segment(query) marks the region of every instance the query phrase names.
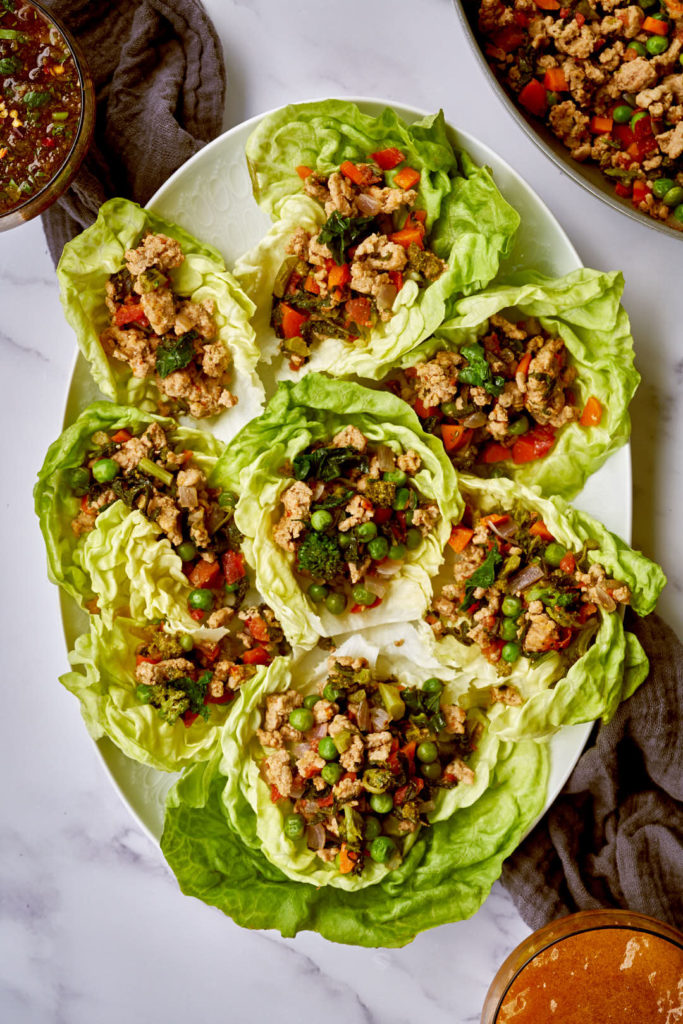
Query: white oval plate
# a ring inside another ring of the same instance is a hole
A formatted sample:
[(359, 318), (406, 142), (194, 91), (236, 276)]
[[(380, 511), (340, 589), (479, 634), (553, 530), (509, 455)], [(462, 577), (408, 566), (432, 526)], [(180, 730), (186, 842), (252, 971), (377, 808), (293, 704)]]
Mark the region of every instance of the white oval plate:
[[(270, 227), (270, 220), (253, 199), (244, 152), (247, 139), (264, 114), (237, 125), (207, 145), (170, 177), (148, 204), (158, 214), (177, 223), (203, 241), (211, 243), (222, 252), (229, 269), (241, 254), (256, 244)], [(477, 163), (489, 166), (504, 197), (520, 212), (521, 224), (510, 256), (501, 264), (501, 274), (532, 266), (549, 275), (560, 276), (583, 265), (568, 237), (546, 205), (516, 172), (494, 152), (467, 133), (452, 129), (453, 142), (467, 151)], [(165, 796), (176, 776), (153, 770), (127, 758), (106, 738), (96, 743), (115, 788), (145, 831), (156, 841), (161, 837)], [(626, 540), (631, 540), (631, 473), (630, 446), (625, 446), (591, 477), (575, 504), (591, 513)], [(550, 739), (551, 767), (546, 808), (553, 802), (579, 757), (591, 729), (591, 723), (564, 727)], [(66, 405), (65, 423), (70, 423), (86, 403), (99, 397), (82, 356), (77, 357)], [(70, 599), (62, 596), (61, 603), (65, 637), (69, 646), (87, 626), (85, 617)], [(427, 112), (381, 100), (350, 97), (367, 114), (378, 114), (385, 106), (390, 106), (409, 123)]]

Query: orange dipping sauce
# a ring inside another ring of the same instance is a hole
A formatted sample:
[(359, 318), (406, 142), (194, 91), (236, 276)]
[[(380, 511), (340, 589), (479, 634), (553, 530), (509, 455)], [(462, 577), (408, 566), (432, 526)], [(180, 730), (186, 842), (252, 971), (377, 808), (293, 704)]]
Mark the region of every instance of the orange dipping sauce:
[(533, 956), (512, 980), (499, 1006), (495, 1024), (678, 1024), (683, 1021), (683, 948), (674, 942), (645, 931), (627, 927), (604, 927), (577, 933), (560, 939)]

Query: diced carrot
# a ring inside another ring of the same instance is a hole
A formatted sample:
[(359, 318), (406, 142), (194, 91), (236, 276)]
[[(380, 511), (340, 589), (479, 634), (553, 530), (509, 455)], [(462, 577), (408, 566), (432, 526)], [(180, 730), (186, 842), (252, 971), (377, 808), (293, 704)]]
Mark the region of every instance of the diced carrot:
[(308, 314), (300, 312), (284, 302), (279, 305), (282, 312), (282, 328), (285, 339), (293, 338), (300, 335), (302, 326), (309, 318)]
[(413, 168), (409, 167), (405, 167), (395, 174), (393, 181), (394, 184), (405, 190), (410, 189), (417, 185), (420, 180), (420, 172)]
[(351, 279), (351, 274), (350, 269), (347, 263), (344, 263), (340, 266), (335, 264), (330, 270), (328, 276), (328, 285), (330, 289), (340, 288), (349, 283)]
[(306, 165), (298, 165), (296, 168), (296, 172), (302, 180), (309, 176), (313, 172), (311, 168)]
[(638, 179), (634, 181), (632, 195), (633, 202), (637, 204), (641, 202), (651, 193), (651, 190), (645, 181)]
[(574, 572), (576, 563), (574, 555), (569, 551), (561, 560), (559, 564), (560, 569), (565, 573), (570, 574)]
[(320, 287), (318, 283), (312, 274), (309, 274), (306, 279), (304, 285), (304, 290), (305, 290), (312, 294), (318, 295), (320, 292)]
[(423, 209), (415, 209), (411, 211), (411, 215), (414, 221), (424, 224), (427, 218), (427, 211)]
[(530, 352), (526, 352), (521, 358), (518, 363), (516, 368), (515, 373), (520, 373), (526, 376), (527, 375), (532, 356)]
[(347, 874), (353, 871), (359, 855), (354, 851), (349, 850), (346, 843), (342, 842), (339, 855), (339, 868), (340, 874)]
[(366, 168), (361, 168), (350, 161), (344, 161), (340, 166), (340, 171), (355, 184), (361, 187), (367, 186), (370, 183), (371, 175)]
[(657, 18), (648, 16), (643, 22), (642, 27), (643, 31), (663, 36), (668, 35), (669, 26), (668, 22)]
[(462, 552), (467, 546), (470, 540), (474, 534), (474, 530), (463, 526), (457, 526), (453, 528), (450, 538), (448, 541), (449, 546), (457, 553)]
[(485, 524), (498, 525), (508, 521), (510, 517), (506, 514), (501, 514), (493, 513), (488, 515), (481, 517), (480, 522)]
[(145, 656), (141, 654), (136, 654), (136, 667), (144, 663), (157, 664), (163, 659), (157, 658)]
[(599, 400), (594, 396), (590, 396), (585, 405), (580, 418), (580, 422), (582, 426), (595, 426), (600, 424), (602, 417), (602, 406)]
[(521, 91), (519, 95), (519, 100), (522, 105), (533, 114), (540, 116), (545, 114), (547, 107), (547, 91), (542, 83), (533, 78)]
[(537, 519), (532, 525), (529, 530), (530, 534), (537, 536), (546, 541), (553, 541), (555, 538), (541, 519)]
[(613, 119), (608, 117), (600, 116), (592, 116), (589, 123), (589, 131), (595, 134), (608, 133), (612, 131), (613, 125)]
[(243, 652), (241, 659), (244, 664), (253, 665), (266, 665), (270, 663), (272, 659), (268, 651), (261, 647), (255, 647)]
[(438, 406), (430, 407), (425, 406), (421, 399), (417, 398), (413, 404), (413, 408), (418, 417), (422, 419), (427, 418), (441, 413)]
[(539, 425), (517, 439), (512, 446), (512, 458), (516, 465), (530, 462), (542, 457), (548, 453), (554, 445), (556, 433), (555, 429), (549, 425)]
[(560, 9), (560, 5), (559, 0), (535, 0), (536, 5), (539, 9), (544, 10), (556, 10)]
[(390, 240), (407, 248), (413, 243), (423, 250), (424, 246), (424, 230), (420, 227), (405, 227), (400, 230), (390, 234)]
[(472, 436), (473, 431), (459, 424), (442, 424), (441, 427), (442, 440), (446, 451), (454, 451), (466, 446)]
[(563, 68), (553, 67), (546, 70), (543, 83), (546, 89), (557, 92), (567, 91), (569, 87), (566, 78)]
[(123, 443), (131, 439), (131, 433), (126, 429), (121, 429), (112, 435), (112, 441), (119, 443)]
[(486, 447), (483, 454), (483, 462), (487, 464), (495, 463), (511, 459), (511, 453), (510, 449), (496, 442), (491, 442)]
[(271, 784), (270, 791), (270, 798), (272, 803), (277, 803), (283, 798), (275, 784)]
[(371, 158), (376, 162), (381, 169), (386, 170), (392, 169), (405, 160), (405, 156), (400, 150), (395, 147), (389, 147), (389, 148), (379, 151), (370, 154)]

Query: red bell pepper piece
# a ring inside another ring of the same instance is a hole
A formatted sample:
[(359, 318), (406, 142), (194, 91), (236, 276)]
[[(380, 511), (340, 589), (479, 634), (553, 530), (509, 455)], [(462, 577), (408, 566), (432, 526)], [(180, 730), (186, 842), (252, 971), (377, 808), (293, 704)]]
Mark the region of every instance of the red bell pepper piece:
[(212, 562), (203, 559), (194, 565), (189, 575), (189, 580), (195, 588), (213, 589), (219, 586), (221, 577), (221, 569), (218, 561)]
[(512, 446), (512, 457), (515, 464), (523, 464), (537, 459), (547, 454), (554, 445), (556, 433), (554, 428), (547, 425), (539, 425), (518, 439)]
[(377, 524), (381, 525), (387, 522), (391, 518), (392, 512), (392, 508), (378, 508), (374, 510), (373, 521)]
[(124, 443), (132, 438), (132, 434), (126, 429), (121, 429), (112, 435), (112, 441), (118, 443)]
[(283, 302), (279, 305), (282, 312), (282, 322), (281, 322), (284, 338), (288, 339), (300, 336), (303, 324), (310, 318), (309, 314), (300, 312), (287, 304)]
[(259, 646), (244, 651), (240, 658), (244, 664), (255, 665), (266, 665), (270, 663), (272, 659), (268, 651)]
[(541, 82), (533, 78), (521, 91), (519, 95), (519, 101), (529, 112), (538, 116), (543, 116), (547, 109), (547, 91)]
[(560, 569), (565, 573), (570, 574), (574, 572), (576, 563), (574, 555), (569, 551), (562, 559), (559, 564)]
[(511, 459), (511, 450), (496, 442), (491, 442), (485, 447), (482, 461), (486, 464), (495, 463)]
[(413, 408), (418, 417), (422, 419), (434, 416), (442, 417), (442, 414), (438, 406), (430, 407), (425, 406), (421, 399), (417, 398), (413, 404)]
[(246, 574), (246, 570), (244, 566), (244, 556), (240, 553), (229, 550), (222, 555), (222, 565), (226, 584), (233, 584), (243, 578)]
[(473, 431), (459, 424), (442, 424), (440, 428), (444, 446), (447, 452), (458, 450), (467, 446), (472, 436)]
[(603, 410), (600, 401), (594, 396), (590, 396), (585, 405), (580, 418), (580, 424), (583, 426), (595, 426), (600, 424), (602, 417)]
[(116, 310), (113, 319), (115, 325), (121, 327), (135, 323), (139, 323), (143, 326), (149, 326), (149, 321), (140, 303), (125, 303)]
[(546, 541), (552, 541), (555, 539), (543, 521), (539, 519), (533, 523), (529, 530), (530, 534), (537, 536)]
[(405, 160), (405, 156), (400, 150), (395, 147), (390, 147), (370, 154), (371, 157), (380, 168), (384, 170), (388, 170), (392, 169)]
[(245, 625), (253, 637), (257, 640), (264, 643), (268, 642), (270, 638), (268, 627), (264, 619), (258, 614), (247, 619)]
[(188, 710), (184, 713), (182, 717), (183, 723), (188, 729), (199, 716), (198, 712), (192, 712)]
[(368, 326), (371, 322), (371, 302), (366, 298), (353, 298), (346, 302), (344, 308), (347, 319), (360, 326)]

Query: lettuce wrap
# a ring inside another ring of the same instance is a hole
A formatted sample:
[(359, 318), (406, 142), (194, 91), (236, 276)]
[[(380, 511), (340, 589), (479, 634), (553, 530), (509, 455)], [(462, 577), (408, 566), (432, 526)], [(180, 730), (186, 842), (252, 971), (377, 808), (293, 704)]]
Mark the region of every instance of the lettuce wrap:
[[(416, 416), (404, 402), (390, 394), (369, 390), (355, 383), (338, 381), (311, 373), (296, 384), (281, 383), (262, 416), (241, 431), (218, 462), (213, 477), (216, 484), (240, 493), (235, 520), (244, 537), (243, 548), (247, 561), (254, 570), (258, 588), (278, 616), (290, 644), (312, 646), (319, 636), (330, 636), (387, 622), (415, 620), (423, 613), (431, 593), (431, 578), (438, 570), (452, 520), (462, 513), (462, 500), (458, 492), (455, 473), (438, 440), (422, 432)], [(433, 528), (417, 549), (404, 552), (400, 568), (388, 582), (382, 603), (357, 615), (349, 610), (335, 614), (313, 603), (294, 573), (295, 555), (275, 543), (273, 531), (278, 521), (281, 496), (293, 482), (291, 476), (281, 475), (299, 454), (316, 442), (331, 442), (335, 435), (350, 426), (358, 429), (372, 443), (397, 451), (414, 450), (422, 464), (414, 478), (415, 486), (423, 498), (434, 502), (441, 516)]]
[[(185, 260), (167, 271), (173, 292), (179, 297), (198, 304), (208, 301), (214, 304), (213, 320), (218, 330), (213, 340), (229, 354), (229, 387), (237, 403), (210, 418), (212, 431), (226, 438), (261, 410), (263, 403), (263, 386), (256, 372), (259, 353), (249, 321), (254, 307), (227, 270), (219, 252), (211, 246), (200, 242), (182, 228), (127, 200), (116, 198), (108, 201), (101, 207), (96, 222), (65, 246), (57, 271), (62, 302), (67, 319), (76, 332), (79, 346), (101, 391), (113, 400), (157, 412), (166, 411), (173, 400), (159, 392), (153, 366), (147, 366), (135, 376), (128, 362), (107, 354), (100, 338), (110, 323), (109, 297), (105, 290), (110, 277), (125, 268), (125, 252), (136, 247), (146, 233), (161, 234), (179, 242)], [(163, 347), (174, 350), (181, 343), (170, 329), (156, 353), (156, 370), (166, 378), (174, 369), (181, 373), (187, 362), (178, 356), (162, 368), (159, 355)], [(149, 288), (166, 288), (159, 274)], [(185, 338), (197, 337), (197, 331), (191, 331)]]
[[(453, 617), (437, 599), (430, 616), (437, 658), (457, 671), (465, 705), (485, 708), (491, 720), (491, 730), (502, 739), (545, 738), (564, 725), (611, 718), (620, 702), (629, 697), (648, 675), (648, 660), (636, 637), (624, 629), (621, 602), (627, 602), (641, 617), (652, 611), (666, 580), (660, 567), (633, 549), (589, 515), (574, 508), (560, 498), (544, 498), (512, 481), (501, 479), (484, 481), (460, 474), (459, 486), (468, 508), (484, 515), (520, 522), (532, 520), (537, 543), (529, 565), (540, 568), (536, 584), (506, 585), (505, 574), (513, 581), (518, 565), (508, 572), (504, 553), (496, 570), (482, 585), (481, 592), (491, 585), (502, 593), (535, 602), (542, 619), (562, 641), (555, 648), (515, 658), (510, 665), (484, 657), (482, 642), (487, 643), (488, 654), (503, 642), (490, 635), (474, 642), (466, 636), (473, 619), (461, 626), (463, 605), (480, 597), (484, 609), (492, 594), (465, 590), (465, 599)], [(578, 573), (580, 560), (602, 568), (591, 582), (586, 596), (597, 603), (583, 606), (590, 613), (581, 627), (570, 611), (578, 585), (569, 566), (575, 558)], [(447, 557), (442, 580), (457, 568), (459, 558), (466, 557), (471, 548), (464, 545), (462, 554)], [(563, 551), (571, 555), (569, 565), (562, 560), (562, 570), (551, 569)], [(523, 629), (529, 610), (520, 621), (514, 608), (512, 614)], [(519, 532), (511, 537), (511, 544), (522, 543)], [(458, 528), (451, 539), (458, 549)], [(431, 627), (424, 622), (421, 627), (426, 636)], [(630, 595), (618, 596), (627, 587)], [(619, 582), (606, 580), (606, 574)]]
[(329, 218), (320, 202), (305, 194), (301, 174), (305, 169), (326, 177), (346, 162), (368, 161), (372, 152), (396, 149), (403, 158), (399, 168), (386, 171), (386, 182), (390, 187), (401, 167), (407, 166), (419, 173), (414, 207), (423, 212), (427, 246), (447, 265), (439, 277), (422, 287), (409, 278), (399, 287), (389, 320), (375, 322), (365, 337), (353, 343), (332, 335), (315, 346), (308, 368), (341, 376), (353, 373), (375, 379), (378, 364), (394, 362), (435, 330), (445, 317), (447, 299), (481, 289), (496, 276), (500, 259), (508, 254), (520, 218), (501, 196), (487, 168), (477, 167), (465, 152), (455, 152), (450, 142), (442, 112), (407, 125), (389, 108), (376, 118), (362, 113), (352, 102), (336, 100), (287, 106), (265, 117), (250, 136), (246, 150), (256, 201), (274, 218), (274, 227), (253, 250), (239, 259), (234, 268), (235, 276), (258, 308), (253, 321), (265, 359), (272, 359), (277, 350), (277, 340), (270, 322), (273, 292), (293, 233), (300, 228), (315, 236)]
[(189, 584), (182, 571), (182, 562), (166, 538), (160, 539), (161, 529), (138, 510), (130, 508), (123, 500), (116, 500), (98, 515), (93, 529), (77, 536), (72, 526), (82, 505), (82, 491), (74, 487), (74, 476), (87, 458), (98, 449), (92, 438), (102, 431), (109, 436), (124, 430), (136, 435), (155, 423), (165, 430), (177, 450), (191, 450), (194, 462), (207, 474), (211, 472), (224, 446), (207, 432), (179, 426), (175, 421), (130, 407), (98, 401), (88, 406), (49, 448), (34, 489), (35, 507), (46, 546), (49, 578), (85, 608), (93, 608), (95, 600), (102, 612), (109, 613), (121, 606), (132, 611), (135, 618), (153, 617), (152, 606), (157, 599), (164, 605), (157, 613), (170, 617), (174, 611), (179, 616), (178, 629), (196, 625), (185, 612)]
[[(399, 360), (403, 369), (428, 361), (441, 351), (459, 352), (474, 344), (480, 350), (482, 337), (496, 330), (500, 345), (515, 346), (501, 329), (500, 314), (512, 321), (529, 318), (552, 338), (561, 338), (577, 376), (570, 386), (573, 408), (560, 410), (575, 418), (556, 426), (557, 436), (547, 454), (516, 463), (512, 458), (514, 447), (510, 447), (508, 458), (498, 459), (506, 453), (497, 451), (488, 464), (485, 450), (474, 456), (469, 444), (477, 444), (477, 433), (464, 445), (457, 439), (452, 454), (457, 469), (469, 464), (478, 475), (485, 475), (492, 470), (528, 486), (538, 486), (544, 494), (572, 498), (611, 454), (627, 441), (630, 433), (629, 404), (641, 379), (634, 367), (633, 342), (628, 317), (619, 302), (624, 287), (622, 274), (580, 269), (554, 280), (532, 270), (521, 272), (505, 284), (497, 285), (454, 303), (449, 318), (433, 336)], [(597, 398), (596, 423), (582, 423), (580, 414), (590, 399), (593, 406)], [(453, 411), (447, 403), (446, 418), (433, 428), (447, 439), (448, 422), (453, 420)], [(513, 430), (506, 437), (509, 445), (533, 436)], [(530, 419), (526, 407), (521, 407), (522, 418)], [(451, 398), (451, 387), (440, 393)], [(492, 315), (499, 321), (495, 326), (489, 322)], [(521, 460), (532, 453), (520, 451)], [(492, 396), (501, 389), (491, 387)], [(489, 450), (501, 446), (489, 443)], [(456, 416), (455, 423), (464, 421)]]
[[(482, 904), (505, 859), (543, 808), (548, 775), (547, 748), (531, 742), (499, 743), (486, 735), (475, 754), (477, 779), (474, 786), (457, 785), (433, 812), (433, 823), (417, 832), (401, 863), (392, 870), (374, 863), (370, 875), (341, 874), (283, 834), (283, 811), (273, 804), (252, 755), (259, 703), (300, 680), (307, 690), (325, 672), (326, 652), (312, 651), (298, 664), (273, 664), (259, 693), (250, 683), (210, 762), (188, 770), (168, 794), (161, 848), (184, 891), (220, 908), (242, 926), (254, 928), (278, 928), (285, 937), (313, 929), (331, 941), (367, 946), (402, 946), (425, 928), (471, 916)], [(351, 639), (336, 652), (371, 657), (374, 646), (376, 671), (382, 673), (389, 668), (417, 684), (431, 668), (430, 659), (411, 629), (395, 632), (407, 641), (403, 650), (395, 647), (391, 629), (383, 629)], [(425, 666), (421, 675), (414, 668), (417, 659)]]

